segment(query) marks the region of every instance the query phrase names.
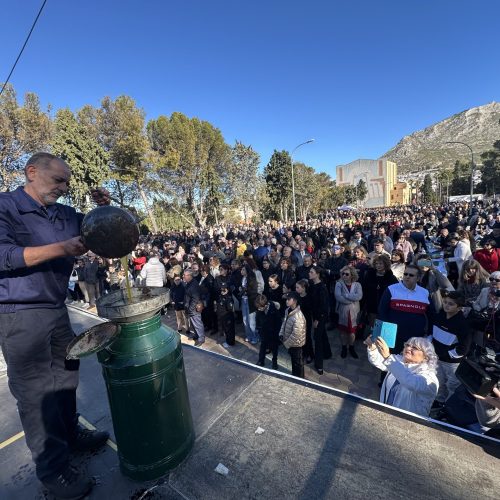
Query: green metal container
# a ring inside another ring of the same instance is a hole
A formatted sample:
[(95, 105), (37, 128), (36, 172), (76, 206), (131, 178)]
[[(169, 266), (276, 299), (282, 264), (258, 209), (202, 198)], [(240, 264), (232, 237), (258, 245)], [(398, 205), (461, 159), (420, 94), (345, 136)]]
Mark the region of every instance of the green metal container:
[(120, 323), (119, 333), (109, 345), (97, 353), (98, 359), (102, 366), (113, 422), (121, 470), (124, 475), (140, 481), (158, 478), (179, 464), (188, 454), (194, 442), (194, 432), (188, 395), (181, 343), (178, 333), (162, 324), (158, 313), (151, 317), (134, 322)]

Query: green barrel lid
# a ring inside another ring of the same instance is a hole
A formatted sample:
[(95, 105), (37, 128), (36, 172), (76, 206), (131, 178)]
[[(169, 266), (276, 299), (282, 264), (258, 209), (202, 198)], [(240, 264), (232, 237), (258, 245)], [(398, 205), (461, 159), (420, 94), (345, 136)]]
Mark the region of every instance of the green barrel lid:
[(95, 353), (103, 349), (111, 343), (119, 332), (119, 325), (112, 322), (107, 322), (96, 325), (92, 327), (73, 339), (67, 348), (67, 359), (78, 359)]

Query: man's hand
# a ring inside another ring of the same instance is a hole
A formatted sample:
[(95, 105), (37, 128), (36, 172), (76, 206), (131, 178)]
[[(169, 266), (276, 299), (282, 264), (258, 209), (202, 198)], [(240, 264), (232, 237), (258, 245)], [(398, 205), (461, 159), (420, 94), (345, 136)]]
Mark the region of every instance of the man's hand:
[(500, 409), (500, 390), (496, 387), (494, 387), (493, 390), (494, 396), (489, 395), (484, 397), (477, 395), (473, 394), (473, 396), (479, 399), (483, 400), (492, 406), (496, 407), (496, 408)]
[(78, 256), (83, 254), (87, 252), (88, 250), (82, 242), (80, 236), (78, 236), (61, 242), (64, 252), (66, 256)]
[(31, 267), (57, 258), (71, 256), (83, 255), (88, 250), (83, 244), (79, 236), (67, 240), (47, 245), (35, 247), (27, 247), (24, 249), (23, 256), (25, 261), (26, 267)]
[(98, 206), (102, 206), (109, 205), (111, 201), (109, 191), (104, 188), (96, 188), (91, 190), (91, 195), (93, 200)]

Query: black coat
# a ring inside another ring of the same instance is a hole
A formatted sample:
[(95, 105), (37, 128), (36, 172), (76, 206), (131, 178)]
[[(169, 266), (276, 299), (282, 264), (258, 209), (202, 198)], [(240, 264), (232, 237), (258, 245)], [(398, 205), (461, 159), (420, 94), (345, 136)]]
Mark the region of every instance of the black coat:
[(283, 294), (282, 287), (278, 285), (278, 288), (274, 289), (272, 289), (268, 287), (267, 291), (265, 294), (268, 299), (268, 301), (276, 302), (280, 305), (279, 312), (280, 316), (283, 317), (286, 306), (285, 304), (286, 300), (286, 299), (283, 298)]
[(251, 314), (256, 311), (255, 300), (258, 294), (257, 289), (257, 282), (255, 276), (247, 276), (246, 287), (240, 286), (240, 291), (239, 296), (240, 300), (245, 296), (248, 298), (249, 312)]
[(309, 272), (312, 266), (306, 267), (303, 265), (296, 269), (296, 277), (297, 281), (299, 281), (303, 279), (309, 279)]
[(88, 261), (84, 266), (83, 274), (84, 280), (86, 283), (91, 284), (96, 284), (98, 281), (97, 272), (98, 274), (98, 269), (99, 265), (97, 260), (96, 259), (92, 262)]
[(174, 283), (170, 289), (170, 297), (174, 305), (174, 310), (178, 311), (180, 310), (184, 310), (185, 287), (182, 282), (177, 285)]
[(324, 266), (324, 271), (328, 277), (325, 281), (325, 283), (329, 289), (333, 289), (337, 280), (340, 278), (340, 270), (348, 264), (348, 260), (342, 256), (337, 257), (333, 256), (327, 259)]
[(312, 316), (313, 321), (325, 321), (328, 317), (329, 303), (328, 305), (329, 299), (328, 301), (329, 296), (327, 288), (324, 282), (320, 281), (319, 283), (311, 285), (308, 290), (311, 302), (311, 306)]
[(303, 297), (299, 297), (298, 304), (306, 320), (307, 327), (307, 331), (310, 332), (312, 323), (312, 310), (311, 297), (309, 293)]
[(281, 315), (272, 302), (269, 302), (265, 311), (257, 311), (256, 318), (256, 326), (262, 340), (269, 344), (278, 344), (279, 340), (279, 334), (281, 326)]
[(202, 300), (209, 304), (213, 304), (215, 293), (215, 280), (211, 274), (208, 274), (204, 279), (202, 276), (202, 282), (201, 280), (200, 287)]
[(230, 276), (228, 276), (226, 280), (229, 284), (230, 288), (230, 291), (235, 294), (238, 298), (239, 300), (239, 289), (241, 285), (242, 279), (241, 271), (242, 270), (238, 269), (236, 270), (231, 272)]
[(394, 275), (390, 269), (382, 276), (377, 276), (375, 269), (371, 268), (366, 271), (362, 284), (364, 302), (367, 313), (377, 313), (380, 300), (384, 292), (389, 286), (398, 282), (397, 278)]
[(220, 294), (217, 300), (217, 316), (220, 318), (224, 318), (228, 315), (232, 317), (234, 316), (234, 304), (232, 296), (229, 292), (224, 295)]
[(275, 273), (277, 274), (279, 279), (279, 283), (283, 286), (284, 284), (289, 290), (293, 290), (296, 281), (296, 277), (294, 271), (290, 269), (285, 270), (281, 269), (280, 269)]

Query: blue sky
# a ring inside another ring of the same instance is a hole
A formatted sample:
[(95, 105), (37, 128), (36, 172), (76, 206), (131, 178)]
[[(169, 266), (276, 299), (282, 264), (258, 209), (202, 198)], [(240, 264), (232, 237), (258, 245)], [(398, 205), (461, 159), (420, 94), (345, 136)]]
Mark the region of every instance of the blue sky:
[[(103, 96), (131, 95), (150, 118), (177, 111), (206, 120), (221, 130), (228, 144), (238, 140), (253, 146), (266, 164), (274, 148), (291, 150), (298, 144), (312, 137), (316, 141), (299, 149), (294, 158), (334, 176), (336, 165), (360, 158), (378, 158), (405, 135), (471, 107), (500, 100), (500, 69), (496, 20), (500, 18), (499, 0), (244, 0), (134, 0), (49, 0), (11, 81), (20, 95), (34, 90), (44, 105), (51, 104), (54, 109), (67, 106), (75, 110), (88, 103), (98, 105)], [(0, 0), (0, 82), (5, 78), (41, 4), (41, 0)]]

